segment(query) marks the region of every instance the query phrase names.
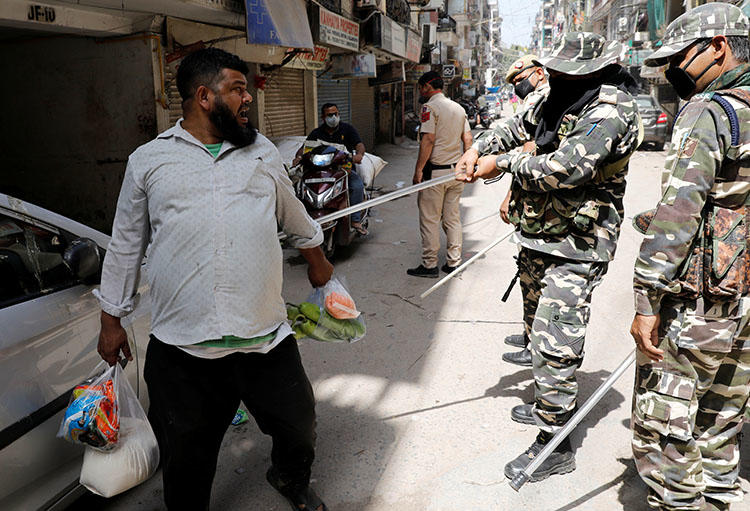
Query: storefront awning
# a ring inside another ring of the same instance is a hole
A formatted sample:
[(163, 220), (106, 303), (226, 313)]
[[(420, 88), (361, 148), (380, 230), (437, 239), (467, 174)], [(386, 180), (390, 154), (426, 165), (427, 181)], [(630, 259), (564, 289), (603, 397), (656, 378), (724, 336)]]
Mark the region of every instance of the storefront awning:
[(314, 45), (306, 10), (305, 0), (245, 0), (247, 31), (247, 43), (252, 44), (258, 44), (313, 49)]

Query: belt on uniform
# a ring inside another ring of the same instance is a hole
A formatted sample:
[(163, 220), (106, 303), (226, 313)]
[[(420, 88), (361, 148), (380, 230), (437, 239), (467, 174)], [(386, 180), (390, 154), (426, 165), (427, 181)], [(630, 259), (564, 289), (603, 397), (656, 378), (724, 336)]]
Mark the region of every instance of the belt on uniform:
[(450, 164), (438, 165), (430, 163), (433, 170), (437, 170), (450, 169), (454, 168), (455, 164)]

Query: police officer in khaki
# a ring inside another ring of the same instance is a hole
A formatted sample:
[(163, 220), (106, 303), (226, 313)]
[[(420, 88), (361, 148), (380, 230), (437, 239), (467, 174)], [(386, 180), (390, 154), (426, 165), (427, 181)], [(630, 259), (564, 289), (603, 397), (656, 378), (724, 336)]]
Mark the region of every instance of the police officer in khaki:
[[(418, 80), (419, 94), (425, 101), (421, 114), (421, 142), (413, 179), (414, 185), (435, 177), (441, 177), (454, 172), (455, 165), (472, 143), (472, 136), (465, 112), (459, 104), (447, 98), (442, 92), (443, 80), (437, 72), (429, 71)], [(448, 274), (461, 264), (462, 236), (459, 203), (464, 184), (458, 181), (433, 186), (418, 193), (420, 232), (422, 243), (422, 265), (407, 270), (408, 275), (431, 278), (438, 278), (438, 253), (440, 246), (440, 225), (446, 233), (447, 243), (446, 263), (440, 268)]]

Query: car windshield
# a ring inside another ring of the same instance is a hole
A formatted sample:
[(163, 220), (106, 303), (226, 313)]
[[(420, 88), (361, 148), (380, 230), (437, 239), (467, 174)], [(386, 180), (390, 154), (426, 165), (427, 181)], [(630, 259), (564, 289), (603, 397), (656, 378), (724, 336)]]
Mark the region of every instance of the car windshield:
[(653, 105), (650, 98), (648, 97), (637, 97), (636, 100), (637, 104), (640, 109), (649, 109), (653, 108)]

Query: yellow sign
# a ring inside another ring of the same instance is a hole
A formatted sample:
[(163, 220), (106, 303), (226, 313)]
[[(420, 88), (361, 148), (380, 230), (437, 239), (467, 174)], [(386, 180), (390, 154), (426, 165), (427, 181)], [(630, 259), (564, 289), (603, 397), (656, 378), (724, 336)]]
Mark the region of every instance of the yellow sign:
[(462, 77), (463, 80), (471, 80), (471, 68), (469, 67), (465, 67), (467, 68), (463, 68), (463, 72)]

